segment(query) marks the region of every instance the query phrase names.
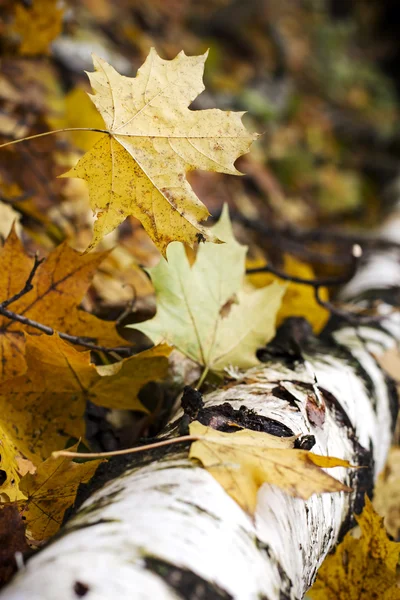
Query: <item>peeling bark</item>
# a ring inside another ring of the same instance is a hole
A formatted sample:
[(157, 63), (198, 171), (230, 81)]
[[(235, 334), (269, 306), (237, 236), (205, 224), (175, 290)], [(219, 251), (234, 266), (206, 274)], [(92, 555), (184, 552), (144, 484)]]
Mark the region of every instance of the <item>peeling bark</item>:
[[(106, 479), (114, 467), (122, 472), (90, 495), (56, 537), (44, 549), (29, 560), (26, 566), (0, 595), (1, 600), (70, 600), (83, 597), (93, 600), (157, 599), (166, 600), (189, 598), (193, 600), (235, 599), (242, 600), (292, 600), (301, 598), (312, 583), (319, 566), (352, 522), (352, 514), (361, 510), (365, 493), (371, 493), (376, 476), (384, 466), (397, 414), (397, 400), (395, 386), (376, 361), (376, 357), (400, 341), (400, 314), (390, 312), (389, 301), (379, 309), (388, 317), (378, 325), (351, 327), (342, 322), (330, 327), (330, 334), (320, 339), (305, 335), (300, 347), (287, 339), (287, 355), (274, 351), (274, 345), (259, 355), (267, 362), (242, 374), (229, 385), (203, 397), (204, 403), (186, 398), (190, 409), (201, 422), (228, 431), (232, 422), (280, 436), (299, 435), (299, 445), (320, 454), (343, 458), (364, 468), (355, 470), (333, 469), (332, 474), (353, 488), (352, 494), (341, 493), (314, 495), (308, 501), (292, 498), (275, 486), (266, 484), (260, 489), (255, 519), (250, 518), (225, 492), (208, 472), (187, 459), (188, 446), (184, 444), (147, 452), (125, 461), (113, 460), (100, 471), (97, 480)], [(344, 292), (345, 297), (372, 298), (390, 296), (389, 291), (400, 282), (399, 252), (387, 251), (372, 256)], [(178, 434), (182, 414), (175, 416), (163, 435)]]

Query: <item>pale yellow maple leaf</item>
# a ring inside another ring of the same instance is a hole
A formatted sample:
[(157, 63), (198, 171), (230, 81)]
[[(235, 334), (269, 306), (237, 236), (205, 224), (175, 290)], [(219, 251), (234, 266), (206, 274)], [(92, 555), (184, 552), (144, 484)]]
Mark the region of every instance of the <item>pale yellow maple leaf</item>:
[(148, 270), (156, 291), (157, 303), (157, 314), (152, 320), (131, 326), (149, 336), (154, 343), (166, 341), (190, 358), (208, 369), (218, 372), (231, 365), (246, 369), (259, 363), (254, 352), (273, 337), (275, 330), (275, 319), (286, 287), (276, 283), (259, 290), (248, 290), (243, 288), (246, 247), (237, 243), (233, 235), (228, 213), (226, 209), (212, 232), (227, 243), (218, 245), (206, 244), (200, 245), (195, 263), (191, 266), (181, 243), (172, 243), (167, 250), (168, 261), (162, 258), (157, 266)]
[(218, 241), (201, 223), (209, 216), (209, 212), (196, 195), (186, 179), (186, 172), (197, 169), (240, 175), (234, 165), (235, 160), (247, 151), (257, 135), (249, 133), (242, 124), (242, 112), (221, 111), (216, 109), (189, 111), (188, 106), (204, 89), (202, 78), (207, 53), (201, 56), (186, 56), (183, 51), (172, 60), (162, 60), (153, 48), (134, 79), (120, 75), (104, 60), (94, 57), (95, 72), (88, 75), (94, 92), (91, 98), (105, 121), (108, 132), (80, 160), (65, 176), (82, 178), (88, 182), (91, 206), (97, 214), (94, 230), (94, 237), (89, 249), (93, 247), (129, 215), (133, 215), (141, 221), (145, 229), (164, 255), (170, 241), (181, 241), (192, 245), (199, 240)]
[(361, 537), (357, 538), (348, 532), (343, 541), (337, 548), (335, 553), (328, 556), (320, 568), (315, 583), (307, 595), (313, 600), (400, 600), (400, 588), (398, 587), (396, 571), (400, 554), (400, 544), (389, 540), (383, 524), (383, 520), (374, 510), (371, 501), (366, 496), (364, 509), (361, 515), (355, 517), (361, 529)]
[(315, 493), (346, 491), (352, 490), (321, 469), (339, 466), (346, 467), (352, 466), (345, 460), (317, 455), (307, 451), (293, 448), (295, 437), (283, 438), (260, 432), (244, 429), (232, 433), (220, 432), (195, 421), (189, 425), (190, 435), (198, 436), (199, 440), (192, 443), (189, 456), (200, 461), (233, 499), (245, 510), (251, 514), (255, 512), (257, 501), (257, 492), (263, 483), (274, 484), (293, 496), (305, 499)]

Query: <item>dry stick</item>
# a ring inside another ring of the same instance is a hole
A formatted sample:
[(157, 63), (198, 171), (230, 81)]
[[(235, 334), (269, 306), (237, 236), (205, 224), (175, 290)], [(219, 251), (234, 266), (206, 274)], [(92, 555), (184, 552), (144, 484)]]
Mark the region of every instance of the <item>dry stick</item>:
[(0, 149), (2, 148), (22, 142), (51, 135), (56, 134), (67, 132), (82, 131), (102, 133), (107, 134), (111, 133), (107, 130), (99, 129), (95, 128), (83, 127), (77, 127), (75, 128), (66, 128), (44, 132), (37, 134), (14, 140), (4, 143), (0, 145)]
[(315, 299), (318, 304), (327, 310), (332, 314), (340, 318), (345, 320), (351, 324), (355, 326), (364, 325), (371, 325), (375, 323), (379, 323), (390, 315), (368, 316), (361, 314), (354, 313), (338, 307), (328, 301), (323, 300), (320, 295), (320, 286), (315, 286), (314, 291)]
[(9, 310), (7, 307), (12, 303), (19, 299), (33, 289), (32, 281), (38, 268), (44, 259), (39, 260), (35, 255), (35, 261), (27, 280), (22, 290), (10, 298), (0, 303), (0, 314), (8, 318), (13, 321), (17, 321), (27, 326), (35, 328), (48, 335), (52, 335), (56, 333), (63, 339), (75, 345), (80, 345), (94, 351), (109, 353), (115, 352), (116, 353), (129, 355), (133, 352), (131, 347), (117, 347), (111, 348), (95, 344), (84, 339), (84, 338), (57, 331), (50, 327)]
[(198, 437), (200, 436), (187, 435), (165, 440), (141, 446), (109, 452), (91, 453), (83, 453), (68, 451), (56, 451), (52, 452), (52, 457), (55, 458), (61, 457), (76, 458), (104, 458), (111, 457), (133, 453), (136, 453), (173, 444), (191, 441), (196, 441), (202, 438)]
[(283, 280), (310, 286), (314, 289), (315, 299), (318, 304), (327, 310), (332, 314), (347, 321), (353, 325), (357, 325), (379, 323), (385, 316), (366, 316), (361, 314), (357, 314), (337, 307), (330, 302), (323, 300), (320, 295), (320, 291), (321, 287), (334, 286), (346, 284), (356, 273), (358, 262), (362, 255), (362, 247), (358, 244), (354, 244), (352, 250), (352, 260), (351, 267), (348, 273), (342, 276), (317, 279), (309, 279), (290, 275), (273, 266), (268, 264), (261, 267), (249, 269), (245, 270), (247, 275), (265, 272), (271, 273)]
[(312, 279), (289, 275), (280, 269), (269, 264), (259, 267), (248, 269), (246, 271), (246, 275), (267, 272), (273, 274), (283, 280), (310, 286), (314, 288), (342, 285), (349, 282), (356, 273), (358, 262), (362, 255), (362, 249), (358, 244), (354, 244), (352, 250), (351, 258), (352, 258), (351, 266), (349, 272), (344, 275), (336, 277), (330, 277), (318, 279)]
[(121, 354), (126, 354), (130, 355), (132, 352), (132, 347), (116, 347), (112, 348), (99, 345), (93, 343), (85, 340), (82, 337), (60, 332), (50, 327), (28, 318), (13, 312), (5, 308), (0, 303), (0, 313), (11, 320), (19, 322), (26, 326), (32, 327), (48, 335), (58, 334), (59, 337), (75, 345), (80, 345), (89, 349), (109, 353), (113, 352)]

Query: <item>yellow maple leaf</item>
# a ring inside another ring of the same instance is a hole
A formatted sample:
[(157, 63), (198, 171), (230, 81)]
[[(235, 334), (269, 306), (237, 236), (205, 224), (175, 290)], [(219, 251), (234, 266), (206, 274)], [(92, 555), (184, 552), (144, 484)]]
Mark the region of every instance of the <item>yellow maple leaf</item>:
[(152, 320), (131, 326), (147, 334), (156, 344), (164, 340), (198, 363), (214, 371), (222, 371), (228, 365), (246, 368), (257, 365), (256, 350), (272, 338), (275, 332), (275, 319), (285, 287), (276, 283), (261, 290), (246, 291), (243, 287), (246, 247), (238, 244), (234, 237), (226, 207), (220, 220), (211, 230), (226, 243), (219, 245), (204, 244), (200, 246), (195, 262), (191, 267), (182, 243), (174, 242), (168, 248), (168, 262), (163, 257), (157, 266), (148, 270), (156, 291), (157, 303), (157, 314)]
[[(33, 289), (18, 300), (6, 307), (13, 312), (63, 332), (91, 339), (95, 343), (111, 347), (130, 344), (118, 335), (114, 323), (101, 320), (77, 307), (86, 292), (97, 269), (108, 253), (99, 253), (83, 256), (69, 247), (67, 243), (63, 243), (55, 249), (39, 267), (33, 280)], [(13, 229), (0, 252), (0, 302), (9, 299), (23, 288), (33, 266), (33, 259), (26, 255), (22, 244)], [(18, 375), (24, 372), (26, 368), (23, 330), (36, 335), (39, 331), (0, 315), (0, 379), (4, 380)]]
[[(314, 290), (311, 286), (290, 282), (287, 287), (286, 292), (277, 316), (277, 325), (280, 325), (286, 318), (298, 316), (306, 318), (312, 326), (315, 333), (319, 333), (325, 325), (329, 317), (329, 311), (319, 305), (315, 298)], [(300, 277), (306, 279), (314, 279), (315, 277), (312, 267), (306, 263), (298, 260), (290, 255), (284, 255), (284, 262), (282, 270), (289, 275)], [(281, 281), (278, 277), (270, 273), (249, 274), (248, 279), (251, 284), (259, 289), (276, 281)], [(265, 259), (256, 259), (247, 262), (247, 268), (256, 268), (265, 264)], [(320, 288), (320, 295), (323, 300), (328, 300), (328, 293), (326, 288)]]
[(147, 382), (163, 378), (167, 374), (168, 364), (167, 356), (172, 349), (164, 344), (138, 354), (105, 368), (97, 367), (90, 363), (90, 352), (80, 352), (57, 336), (27, 336), (26, 347), (27, 373), (7, 381), (0, 392), (0, 440), (4, 445), (5, 464), (0, 465), (8, 477), (0, 488), (0, 493), (6, 493), (12, 501), (16, 498), (10, 492), (18, 493), (19, 469), (17, 458), (20, 453), (37, 465), (55, 450), (62, 448), (70, 437), (81, 438), (85, 433), (84, 413), (87, 400), (108, 408), (122, 408), (146, 411), (136, 395)]
[(305, 499), (315, 493), (347, 491), (351, 489), (322, 470), (322, 468), (341, 467), (351, 467), (347, 460), (317, 455), (307, 451), (293, 448), (294, 437), (282, 438), (265, 433), (245, 429), (232, 433), (220, 432), (195, 421), (189, 425), (190, 434), (201, 439), (191, 444), (189, 458), (198, 459), (236, 502), (250, 514), (254, 514), (257, 503), (257, 492), (263, 483), (274, 484), (293, 496)]
[(366, 497), (364, 510), (361, 515), (355, 517), (361, 529), (361, 538), (354, 538), (351, 531), (347, 533), (343, 541), (337, 548), (335, 553), (328, 556), (319, 570), (316, 581), (308, 594), (312, 600), (400, 600), (400, 589), (397, 584), (396, 570), (400, 553), (400, 544), (389, 540), (383, 524), (383, 520), (374, 510), (371, 501)]
[(62, 19), (64, 10), (60, 6), (59, 0), (33, 0), (33, 5), (29, 8), (23, 7), (20, 3), (16, 3), (15, 10), (15, 21), (12, 29), (21, 37), (21, 43), (19, 49), (20, 54), (26, 55), (49, 54), (49, 44), (61, 33)]
[[(93, 476), (98, 466), (104, 460), (93, 460), (82, 463), (75, 463), (70, 458), (62, 457), (55, 458), (51, 455), (47, 460), (40, 464), (34, 474), (28, 473), (20, 480), (20, 489), (27, 499), (19, 501), (19, 509), (25, 520), (29, 534), (36, 541), (41, 541), (50, 537), (56, 533), (61, 525), (65, 511), (74, 503), (78, 487), (82, 483), (87, 483)], [(78, 449), (78, 443), (67, 449), (74, 452)]]
[(89, 75), (94, 94), (91, 98), (105, 121), (108, 131), (80, 161), (63, 176), (83, 178), (88, 182), (92, 209), (97, 212), (93, 241), (89, 247), (93, 247), (129, 215), (133, 215), (141, 221), (145, 229), (164, 255), (170, 241), (182, 241), (192, 246), (199, 239), (218, 241), (199, 223), (209, 217), (209, 212), (196, 195), (186, 179), (186, 172), (197, 169), (240, 175), (234, 166), (235, 159), (248, 151), (252, 142), (257, 136), (246, 131), (241, 120), (243, 113), (213, 109), (194, 111), (188, 109), (189, 104), (204, 90), (202, 78), (207, 55), (188, 57), (182, 51), (172, 60), (162, 60), (153, 48), (134, 79), (122, 76), (103, 60), (94, 56), (95, 72)]

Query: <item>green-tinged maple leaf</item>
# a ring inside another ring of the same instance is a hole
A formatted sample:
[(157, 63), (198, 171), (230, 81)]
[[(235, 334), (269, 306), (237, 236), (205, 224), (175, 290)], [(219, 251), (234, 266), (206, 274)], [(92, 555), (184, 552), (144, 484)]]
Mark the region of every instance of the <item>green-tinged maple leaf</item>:
[(282, 438), (265, 433), (245, 429), (232, 433), (220, 432), (196, 421), (190, 424), (190, 434), (200, 438), (191, 445), (189, 457), (199, 460), (203, 465), (244, 510), (252, 514), (256, 511), (257, 493), (263, 483), (273, 484), (280, 487), (293, 496), (306, 499), (315, 493), (347, 491), (352, 490), (321, 469), (340, 466), (351, 467), (347, 460), (317, 455), (307, 451), (293, 448), (294, 437)]
[(234, 238), (228, 213), (225, 208), (221, 219), (213, 229), (214, 234), (227, 243), (218, 245), (206, 244), (200, 246), (194, 266), (190, 266), (183, 244), (176, 242), (168, 247), (168, 263), (163, 257), (157, 266), (149, 270), (157, 297), (157, 314), (152, 320), (131, 326), (147, 334), (156, 344), (164, 340), (198, 363), (214, 371), (221, 371), (227, 366), (232, 365), (242, 368), (248, 368), (258, 363), (255, 354), (257, 348), (263, 345), (273, 337), (275, 330), (275, 319), (286, 287), (277, 283), (258, 290), (247, 290), (243, 288), (246, 247), (239, 245)]
[(354, 537), (352, 532), (348, 532), (343, 541), (337, 548), (334, 554), (328, 555), (318, 572), (317, 579), (308, 594), (312, 600), (400, 600), (400, 589), (398, 585), (397, 567), (400, 555), (400, 544), (389, 540), (383, 524), (383, 520), (375, 511), (370, 501), (366, 496), (366, 503), (362, 514), (356, 518), (361, 530), (361, 537)]
[[(36, 541), (41, 541), (55, 534), (61, 526), (65, 511), (74, 503), (78, 487), (82, 483), (86, 483), (91, 479), (102, 460), (93, 460), (82, 463), (75, 463), (70, 458), (62, 457), (55, 458), (51, 455), (47, 460), (40, 464), (34, 474), (28, 473), (20, 480), (20, 490), (27, 498), (19, 502), (19, 509), (25, 520), (29, 534)], [(67, 450), (74, 451), (78, 449), (78, 443)]]
[(146, 411), (136, 395), (147, 382), (163, 378), (168, 370), (168, 355), (171, 350), (166, 344), (160, 345), (119, 362), (105, 369), (90, 363), (90, 352), (80, 352), (57, 336), (27, 336), (26, 347), (27, 372), (6, 382), (0, 392), (0, 453), (2, 457), (1, 469), (5, 471), (7, 478), (0, 487), (0, 494), (6, 494), (11, 501), (19, 498), (18, 482), (20, 478), (18, 458), (21, 454), (37, 465), (54, 451), (64, 447), (70, 437), (79, 438), (85, 435), (84, 413), (87, 400), (105, 407), (130, 409)]
[(95, 72), (89, 75), (94, 94), (91, 98), (105, 121), (109, 134), (105, 134), (66, 176), (82, 178), (88, 182), (91, 206), (97, 213), (92, 248), (130, 214), (141, 220), (145, 229), (164, 255), (170, 241), (181, 241), (193, 246), (200, 235), (210, 241), (218, 241), (201, 224), (210, 214), (196, 195), (186, 179), (186, 172), (197, 169), (233, 174), (239, 174), (234, 165), (235, 159), (248, 151), (252, 142), (257, 136), (246, 131), (241, 120), (243, 113), (213, 109), (194, 111), (187, 107), (204, 89), (202, 78), (207, 55), (188, 57), (182, 52), (172, 60), (162, 60), (153, 48), (135, 78), (123, 77), (102, 59), (94, 57)]

